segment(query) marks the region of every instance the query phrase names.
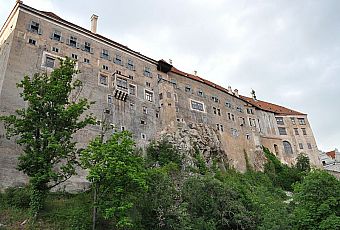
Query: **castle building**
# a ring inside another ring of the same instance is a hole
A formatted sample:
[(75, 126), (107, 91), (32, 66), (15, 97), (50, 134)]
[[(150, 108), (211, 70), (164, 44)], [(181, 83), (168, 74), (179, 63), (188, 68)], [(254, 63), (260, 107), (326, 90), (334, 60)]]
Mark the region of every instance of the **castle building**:
[[(236, 169), (244, 171), (246, 165), (243, 152), (253, 154), (263, 146), (267, 147), (284, 163), (293, 164), (298, 154), (302, 152), (308, 155), (313, 165), (319, 166), (318, 149), (307, 115), (284, 107), (256, 99), (255, 91), (251, 98), (240, 95), (236, 89), (224, 88), (194, 74), (188, 74), (177, 69), (169, 62), (162, 60), (157, 61), (96, 33), (98, 16), (91, 16), (91, 30), (78, 26), (61, 18), (53, 13), (37, 10), (18, 1), (0, 30), (0, 115), (13, 114), (16, 109), (24, 107), (26, 103), (20, 98), (16, 83), (21, 81), (24, 75), (30, 76), (38, 72), (50, 72), (58, 66), (58, 59), (67, 56), (77, 61), (77, 68), (81, 71), (75, 77), (83, 82), (83, 88), (74, 93), (75, 97), (80, 96), (95, 102), (90, 110), (97, 118), (98, 125), (89, 126), (74, 137), (78, 143), (84, 146), (100, 132), (100, 124), (104, 122), (112, 126), (112, 133), (116, 130), (131, 130), (139, 146), (145, 146), (149, 141), (159, 137), (164, 132), (173, 132), (185, 124), (205, 124), (218, 133), (222, 147)], [(0, 187), (11, 186), (26, 180), (16, 169), (17, 158), (21, 150), (13, 141), (5, 138), (5, 130), (1, 125), (0, 132)]]

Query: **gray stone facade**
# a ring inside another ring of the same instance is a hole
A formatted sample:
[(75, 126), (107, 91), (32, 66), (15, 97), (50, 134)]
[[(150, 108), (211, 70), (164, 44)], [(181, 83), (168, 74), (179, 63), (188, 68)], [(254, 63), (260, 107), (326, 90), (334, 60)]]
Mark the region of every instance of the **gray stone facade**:
[[(262, 146), (267, 147), (287, 164), (293, 164), (298, 153), (303, 152), (309, 156), (313, 165), (320, 166), (316, 143), (306, 115), (294, 111), (287, 114), (268, 109), (261, 108), (254, 99), (239, 96), (237, 90), (225, 89), (199, 77), (179, 71), (163, 60), (156, 61), (124, 46), (95, 33), (66, 21), (52, 13), (40, 11), (18, 2), (2, 28), (0, 34), (0, 115), (12, 114), (18, 108), (25, 106), (15, 85), (26, 75), (32, 76), (35, 72), (49, 72), (58, 66), (58, 59), (67, 56), (77, 60), (77, 67), (81, 72), (74, 77), (84, 82), (83, 88), (75, 93), (74, 98), (83, 97), (95, 102), (90, 111), (97, 117), (98, 125), (89, 126), (74, 137), (82, 148), (100, 132), (100, 124), (104, 122), (111, 127), (107, 134), (123, 129), (132, 131), (139, 146), (144, 147), (149, 141), (171, 133), (175, 134), (180, 129), (191, 124), (209, 126), (219, 137), (219, 145), (231, 165), (241, 171), (246, 171), (245, 152), (260, 171), (262, 167), (254, 161), (263, 157), (258, 155)], [(5, 131), (1, 126), (0, 131), (0, 187), (6, 187), (24, 183), (27, 179), (15, 169), (17, 158), (21, 151), (13, 140), (8, 140), (4, 137)], [(82, 172), (79, 176), (72, 179), (77, 188), (82, 188), (86, 173)], [(284, 141), (290, 144), (292, 152), (284, 148)], [(279, 127), (286, 129), (286, 134), (279, 134)], [(283, 125), (279, 125), (276, 117), (283, 118)], [(305, 123), (299, 125), (298, 120), (303, 118)], [(296, 119), (296, 123), (292, 124), (292, 118)], [(294, 134), (297, 127), (299, 135)], [(301, 133), (304, 128), (307, 134)]]

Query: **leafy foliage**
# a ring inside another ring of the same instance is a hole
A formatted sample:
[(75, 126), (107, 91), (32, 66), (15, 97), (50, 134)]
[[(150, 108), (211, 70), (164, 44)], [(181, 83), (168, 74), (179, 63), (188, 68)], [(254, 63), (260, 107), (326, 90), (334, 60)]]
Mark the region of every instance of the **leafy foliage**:
[(305, 177), (305, 178), (302, 182), (295, 185), (294, 188), (295, 195), (294, 196), (295, 207), (294, 212), (294, 223), (297, 229), (340, 229), (340, 182), (333, 176), (323, 171), (315, 170)]
[(55, 69), (49, 77), (47, 74), (36, 74), (31, 78), (27, 76), (16, 86), (22, 89), (21, 97), (27, 103), (27, 107), (17, 110), (15, 115), (4, 116), (0, 119), (4, 121), (7, 132), (7, 138), (15, 136), (17, 143), (23, 147), (23, 153), (19, 158), (18, 169), (28, 175), (30, 180), (32, 214), (36, 215), (38, 211), (42, 208), (46, 193), (51, 188), (63, 182), (75, 174), (75, 166), (77, 163), (76, 152), (77, 154), (76, 143), (72, 140), (74, 133), (93, 122), (93, 118), (89, 115), (85, 116), (81, 119), (82, 114), (89, 108), (90, 103), (85, 99), (81, 99), (74, 101), (69, 100), (72, 91), (81, 85), (81, 81), (72, 81), (72, 76), (78, 72), (74, 68), (75, 62), (69, 59), (59, 61), (61, 62), (60, 68)]
[(114, 219), (116, 223), (117, 228), (125, 228), (132, 227), (132, 221), (128, 214), (137, 198), (139, 193), (147, 188), (145, 180), (145, 176), (144, 161), (142, 157), (135, 154), (134, 147), (134, 143), (129, 132), (126, 131), (113, 134), (104, 144), (101, 139), (97, 138), (91, 142), (86, 150), (82, 151), (80, 157), (83, 167), (89, 170), (87, 178), (93, 184), (93, 188), (97, 198), (94, 205), (99, 207), (102, 214), (106, 219)]
[(183, 157), (181, 153), (170, 143), (165, 139), (162, 140), (158, 142), (155, 141), (149, 144), (146, 151), (147, 155), (146, 159), (149, 166), (155, 165), (164, 166), (169, 163), (174, 163), (180, 167), (181, 166)]

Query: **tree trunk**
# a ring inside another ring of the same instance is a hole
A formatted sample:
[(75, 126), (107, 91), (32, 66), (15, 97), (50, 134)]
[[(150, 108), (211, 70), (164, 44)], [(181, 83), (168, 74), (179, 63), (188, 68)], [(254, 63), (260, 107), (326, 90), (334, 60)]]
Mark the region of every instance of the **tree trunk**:
[(94, 187), (93, 202), (93, 216), (92, 220), (93, 222), (92, 226), (92, 230), (95, 230), (96, 226), (97, 209), (97, 184), (95, 183)]

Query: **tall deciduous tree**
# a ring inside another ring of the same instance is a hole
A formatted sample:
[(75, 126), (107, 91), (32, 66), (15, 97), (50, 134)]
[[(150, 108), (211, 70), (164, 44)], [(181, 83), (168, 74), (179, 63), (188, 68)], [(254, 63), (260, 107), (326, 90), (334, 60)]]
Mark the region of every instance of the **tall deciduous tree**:
[(23, 147), (23, 152), (19, 158), (18, 169), (23, 172), (29, 177), (29, 181), (31, 192), (31, 202), (30, 204), (32, 213), (35, 217), (43, 205), (46, 193), (53, 187), (65, 181), (76, 173), (75, 166), (77, 162), (76, 156), (77, 152), (76, 143), (73, 139), (73, 135), (79, 130), (93, 122), (92, 115), (82, 115), (89, 108), (90, 104), (86, 99), (79, 99), (71, 102), (70, 98), (72, 91), (81, 86), (81, 82), (78, 80), (73, 81), (73, 76), (78, 72), (74, 69), (76, 63), (68, 58), (64, 60), (60, 60), (60, 67), (55, 69), (50, 75), (44, 74), (36, 74), (31, 78), (26, 75), (21, 82), (17, 84), (17, 88), (22, 88), (22, 92), (20, 95), (27, 104), (25, 108), (17, 110), (15, 115), (5, 116), (1, 117), (7, 131), (7, 138), (16, 136), (17, 143)]
[[(98, 138), (92, 141), (86, 149), (82, 151), (80, 159), (84, 168), (89, 170), (89, 174), (87, 178), (92, 183), (92, 187), (94, 196), (94, 210), (93, 215), (95, 217), (97, 206), (105, 219), (113, 219), (117, 228), (122, 229), (126, 229), (132, 227), (132, 221), (129, 216), (129, 213), (141, 191), (145, 191), (146, 187), (144, 160), (141, 156), (138, 156), (134, 150), (134, 142), (129, 132), (125, 131), (113, 134), (105, 143), (102, 138)], [(96, 219), (94, 217), (93, 229), (95, 229), (95, 223)]]

